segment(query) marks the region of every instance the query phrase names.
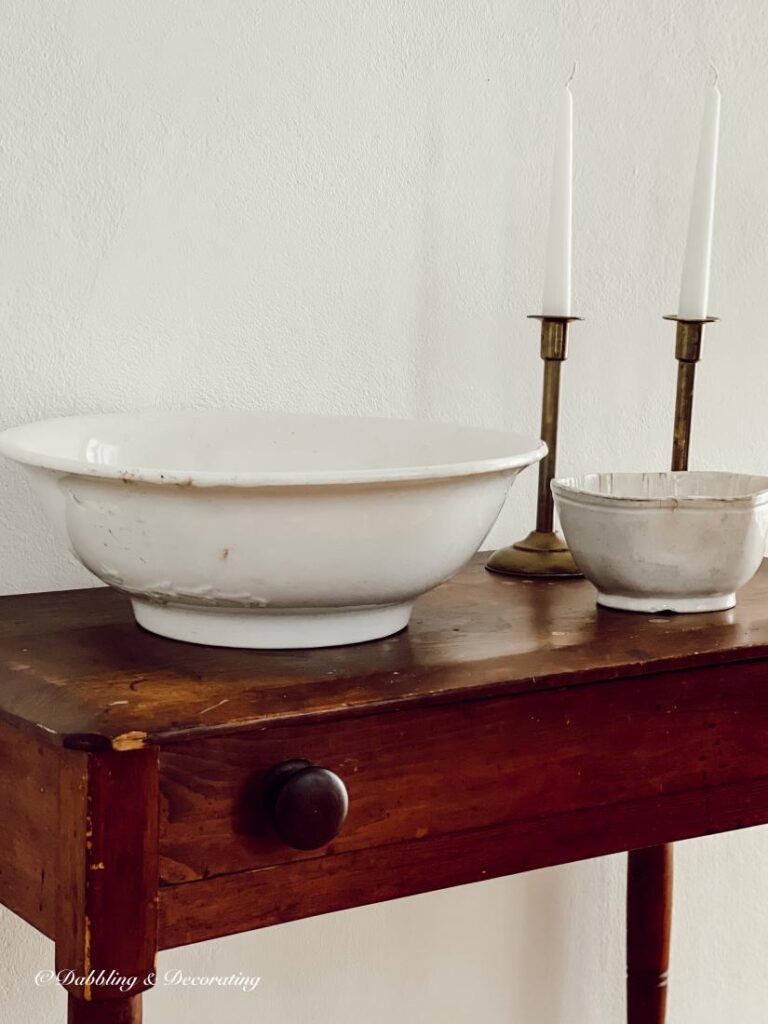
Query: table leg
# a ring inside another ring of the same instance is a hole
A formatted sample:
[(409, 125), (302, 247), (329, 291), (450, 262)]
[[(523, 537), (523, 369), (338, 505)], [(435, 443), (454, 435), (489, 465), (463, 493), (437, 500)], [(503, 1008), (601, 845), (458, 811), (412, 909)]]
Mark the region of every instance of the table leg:
[(627, 1024), (664, 1024), (666, 1008), (667, 980), (669, 961), (673, 866), (673, 844), (664, 845), (633, 851), (628, 854), (627, 914)]
[(140, 994), (123, 998), (107, 999), (95, 1001), (86, 1001), (71, 995), (68, 998), (68, 1024), (142, 1024), (142, 996)]
[(156, 748), (123, 751), (68, 751), (60, 769), (59, 786), (60, 839), (57, 868), (56, 970), (59, 979), (68, 991), (68, 1024), (142, 1024), (142, 992), (153, 986), (157, 940), (158, 834), (159, 795)]

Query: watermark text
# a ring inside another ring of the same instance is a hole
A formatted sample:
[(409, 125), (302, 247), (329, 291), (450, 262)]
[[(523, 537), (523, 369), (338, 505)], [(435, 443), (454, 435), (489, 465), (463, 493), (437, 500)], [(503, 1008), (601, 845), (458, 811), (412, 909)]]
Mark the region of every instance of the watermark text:
[(95, 988), (112, 988), (122, 993), (127, 993), (153, 986), (162, 986), (192, 988), (233, 988), (248, 993), (254, 992), (261, 982), (260, 976), (247, 975), (238, 972), (227, 975), (201, 975), (189, 974), (179, 969), (172, 969), (162, 972), (151, 972), (144, 977), (126, 975), (114, 970), (91, 971), (87, 974), (82, 974), (70, 969), (57, 970), (47, 969), (36, 972), (34, 979), (37, 986), (42, 987), (55, 983), (63, 985), (69, 989), (80, 987), (91, 990)]

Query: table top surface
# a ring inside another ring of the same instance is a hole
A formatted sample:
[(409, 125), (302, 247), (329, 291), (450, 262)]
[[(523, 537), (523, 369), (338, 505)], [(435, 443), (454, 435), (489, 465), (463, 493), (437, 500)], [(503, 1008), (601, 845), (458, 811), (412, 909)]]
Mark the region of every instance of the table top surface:
[(481, 553), (458, 575), (417, 602), (409, 629), (391, 638), (343, 648), (261, 652), (195, 646), (157, 637), (135, 625), (127, 597), (105, 588), (0, 597), (0, 718), (34, 732), (37, 739), (74, 748), (123, 750), (231, 730), (328, 716), (341, 716), (570, 686), (628, 676), (768, 657), (768, 563), (740, 593), (737, 608), (724, 612), (685, 616), (641, 615), (597, 608), (594, 588), (584, 580), (524, 581), (487, 573)]

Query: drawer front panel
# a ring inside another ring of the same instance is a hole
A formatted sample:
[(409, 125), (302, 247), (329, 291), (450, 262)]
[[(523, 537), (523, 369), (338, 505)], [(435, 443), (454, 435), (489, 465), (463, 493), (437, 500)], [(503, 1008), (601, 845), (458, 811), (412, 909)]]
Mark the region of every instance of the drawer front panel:
[(160, 890), (160, 948), (168, 948), (307, 917), (563, 863), (765, 823), (768, 818), (768, 780), (760, 779), (711, 789), (671, 793), (653, 799), (591, 808), (548, 818), (530, 819), (500, 827), (402, 843), (220, 876), (190, 884), (166, 886)]
[[(766, 669), (758, 662), (620, 681), (444, 706), (424, 707), (362, 717), (269, 728), (180, 743), (161, 751), (161, 882), (168, 885), (306, 859), (508, 825), (517, 822), (714, 787), (768, 774), (768, 693)], [(349, 792), (349, 813), (337, 838), (320, 851), (301, 852), (285, 846), (276, 837), (261, 805), (260, 782), (272, 765), (302, 757), (339, 774)]]

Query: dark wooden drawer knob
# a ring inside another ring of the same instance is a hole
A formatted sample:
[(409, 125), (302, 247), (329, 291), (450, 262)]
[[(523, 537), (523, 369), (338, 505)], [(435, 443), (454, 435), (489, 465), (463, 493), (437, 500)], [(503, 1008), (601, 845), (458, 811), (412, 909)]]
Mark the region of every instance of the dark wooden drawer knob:
[(294, 849), (309, 850), (323, 847), (336, 837), (346, 816), (348, 808), (348, 796), (344, 783), (335, 773), (303, 759), (294, 759), (275, 766), (264, 776), (263, 789), (266, 811), (273, 828), (283, 842)]

